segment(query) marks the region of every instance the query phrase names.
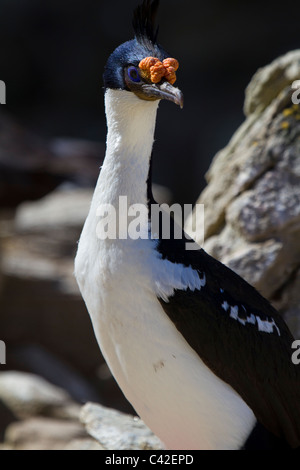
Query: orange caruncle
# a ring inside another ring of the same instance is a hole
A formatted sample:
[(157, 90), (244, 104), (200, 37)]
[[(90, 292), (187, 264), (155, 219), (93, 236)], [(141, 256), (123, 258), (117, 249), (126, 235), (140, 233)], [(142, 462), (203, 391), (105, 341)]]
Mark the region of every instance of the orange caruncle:
[(159, 83), (164, 76), (168, 82), (172, 84), (176, 81), (176, 73), (175, 73), (179, 66), (179, 64), (177, 60), (173, 58), (168, 58), (161, 62), (158, 58), (152, 57), (146, 57), (139, 63), (139, 67), (143, 75), (149, 80), (153, 83)]
[(154, 83), (159, 83), (161, 80), (165, 75), (166, 70), (162, 62), (159, 61), (154, 64), (154, 65), (150, 67), (150, 73), (151, 81)]
[(142, 70), (150, 70), (150, 67), (154, 65), (156, 62), (160, 62), (158, 58), (152, 57), (150, 56), (145, 58), (140, 61), (139, 66)]
[(177, 60), (173, 58), (168, 58), (163, 61), (163, 64), (166, 70), (165, 77), (171, 84), (175, 83), (176, 79), (176, 73), (175, 73), (179, 66), (179, 64)]
[(163, 60), (163, 64), (166, 68), (171, 67), (173, 67), (176, 72), (179, 67), (179, 63), (176, 59), (172, 58), (168, 58)]

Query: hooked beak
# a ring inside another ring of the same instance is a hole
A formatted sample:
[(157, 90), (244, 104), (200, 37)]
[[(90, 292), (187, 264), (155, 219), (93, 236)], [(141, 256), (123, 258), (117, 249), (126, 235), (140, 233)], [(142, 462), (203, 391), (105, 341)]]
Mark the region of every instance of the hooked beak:
[(165, 99), (171, 101), (176, 104), (183, 108), (183, 104), (184, 100), (183, 97), (183, 93), (177, 88), (172, 85), (167, 81), (163, 81), (162, 83), (152, 84), (145, 82), (140, 86), (138, 90), (133, 90), (138, 97), (145, 100), (156, 100)]

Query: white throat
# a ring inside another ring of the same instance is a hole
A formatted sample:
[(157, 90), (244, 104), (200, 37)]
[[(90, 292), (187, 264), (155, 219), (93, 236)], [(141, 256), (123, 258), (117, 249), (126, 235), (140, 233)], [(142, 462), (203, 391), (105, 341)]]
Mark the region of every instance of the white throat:
[(97, 186), (102, 194), (101, 202), (115, 204), (120, 195), (127, 196), (129, 205), (136, 203), (146, 204), (147, 187), (146, 183), (148, 178), (149, 164), (153, 143), (158, 101), (147, 101), (139, 99), (134, 93), (123, 90), (116, 90), (108, 89), (105, 94), (105, 107), (108, 127), (106, 155)]

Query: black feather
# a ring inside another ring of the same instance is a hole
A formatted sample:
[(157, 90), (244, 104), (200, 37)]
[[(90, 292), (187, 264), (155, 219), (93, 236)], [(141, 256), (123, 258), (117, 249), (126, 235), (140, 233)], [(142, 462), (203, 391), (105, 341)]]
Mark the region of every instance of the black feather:
[(133, 26), (136, 40), (142, 45), (148, 48), (152, 46), (156, 43), (158, 32), (158, 26), (155, 30), (155, 20), (159, 4), (159, 0), (144, 0), (142, 4), (137, 7), (134, 12), (133, 19)]

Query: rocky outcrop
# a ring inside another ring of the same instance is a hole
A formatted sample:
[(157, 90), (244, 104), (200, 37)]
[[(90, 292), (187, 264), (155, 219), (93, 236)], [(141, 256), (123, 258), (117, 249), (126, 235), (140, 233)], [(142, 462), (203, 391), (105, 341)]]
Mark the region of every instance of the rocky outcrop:
[[(120, 449), (141, 450), (151, 449), (157, 450), (162, 448), (162, 444), (145, 425), (139, 418), (96, 404), (88, 403), (82, 407), (72, 399), (66, 391), (33, 374), (11, 371), (0, 373), (0, 450), (116, 450)], [(6, 421), (9, 414), (11, 419)]]
[(118, 412), (118, 411), (106, 408), (100, 405), (92, 403), (88, 403), (81, 409), (80, 418), (81, 422), (85, 424), (86, 431), (91, 436), (107, 450), (124, 450), (128, 449), (135, 450), (159, 450), (163, 448), (162, 444), (160, 441), (138, 417)]
[[(0, 449), (31, 450), (62, 449), (75, 438), (89, 438), (79, 421), (80, 405), (74, 401), (66, 391), (33, 374), (29, 374), (15, 371), (0, 372), (0, 431), (2, 436)], [(10, 420), (3, 423), (3, 414), (10, 415)]]
[[(234, 135), (228, 145), (216, 155), (207, 174), (207, 186), (196, 202), (205, 206), (204, 248), (211, 254), (229, 266), (252, 284), (278, 308), (290, 325), (296, 337), (300, 337), (300, 141), (300, 105), (292, 101), (293, 90), (292, 83), (300, 78), (300, 49), (280, 57), (269, 65), (259, 70), (254, 76), (246, 90), (245, 107), (246, 120)], [(190, 231), (191, 217), (187, 222), (186, 230)]]
[(1, 256), (0, 264), (1, 278), (0, 300), (1, 322), (1, 338), (7, 345), (7, 367), (21, 369), (43, 375), (47, 379), (64, 388), (77, 400), (96, 400), (101, 398), (85, 378), (103, 363), (93, 333), (88, 314), (78, 289), (73, 273), (77, 242), (90, 203), (91, 191), (79, 188), (61, 187), (38, 201), (25, 202), (19, 206), (11, 218), (0, 218), (0, 234)]

